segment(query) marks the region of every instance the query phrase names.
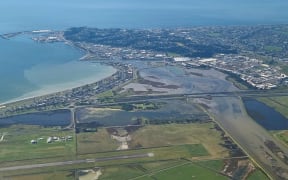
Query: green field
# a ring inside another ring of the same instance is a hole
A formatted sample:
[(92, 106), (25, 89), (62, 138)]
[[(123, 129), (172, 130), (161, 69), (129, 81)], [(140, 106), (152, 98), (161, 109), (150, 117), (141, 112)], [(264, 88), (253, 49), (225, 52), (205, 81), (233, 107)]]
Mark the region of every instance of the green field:
[[(116, 166), (111, 166), (103, 167), (101, 171), (102, 173), (99, 179), (112, 180), (124, 180), (128, 179), (151, 180), (182, 179), (180, 180), (191, 179), (217, 179), (230, 179), (229, 177), (221, 173), (224, 167), (223, 164), (224, 159), (220, 160), (208, 160), (196, 162), (191, 162), (184, 160), (173, 160), (153, 162), (142, 163), (138, 163)], [(269, 180), (262, 171), (257, 169), (248, 176), (248, 180), (259, 180), (257, 179), (265, 180)]]
[(206, 179), (221, 180), (229, 179), (229, 178), (222, 175), (217, 172), (211, 171), (205, 168), (196, 165), (192, 163), (185, 163), (187, 164), (177, 166), (173, 168), (169, 168), (159, 172), (154, 173), (150, 175), (145, 176), (141, 178), (138, 179), (141, 180), (155, 180), (153, 179), (162, 180), (176, 180), (174, 179), (188, 180), (195, 179), (202, 180)]
[[(19, 160), (28, 160), (42, 158), (56, 157), (59, 159), (67, 159), (75, 157), (75, 137), (73, 131), (63, 131), (56, 127), (54, 128), (45, 128), (38, 126), (18, 125), (14, 125), (6, 128), (1, 128), (0, 131), (2, 133), (8, 133), (4, 137), (3, 141), (0, 144), (0, 162), (12, 161)], [(47, 138), (52, 137), (66, 137), (68, 136), (72, 136), (72, 140), (54, 141), (47, 144)], [(31, 144), (31, 140), (36, 140), (39, 142), (36, 144)]]
[(256, 99), (259, 100), (264, 103), (273, 108), (277, 111), (284, 115), (284, 116), (288, 118), (288, 96), (283, 96), (279, 97), (263, 97)]
[(252, 173), (247, 179), (248, 180), (269, 180), (269, 179), (262, 171), (257, 169), (257, 170)]
[(138, 165), (127, 165), (125, 166), (116, 166), (105, 168), (104, 168), (102, 172), (104, 174), (99, 178), (102, 180), (111, 180), (115, 179), (120, 180), (128, 180), (128, 179), (143, 175), (145, 173), (136, 166)]
[[(114, 128), (114, 130), (118, 132), (116, 133), (130, 135), (131, 139), (128, 143), (129, 149), (150, 148), (156, 147), (175, 146), (188, 144), (199, 145), (203, 146), (205, 151), (209, 153), (212, 157), (216, 157), (220, 158), (228, 156), (228, 150), (218, 144), (221, 143), (221, 134), (218, 130), (213, 129), (214, 125), (213, 123), (193, 123), (191, 124), (179, 124), (157, 125), (148, 125), (128, 133), (124, 128)], [(119, 147), (120, 143), (113, 139), (106, 128), (98, 128), (98, 132), (81, 133), (77, 134), (77, 154), (84, 154), (101, 152), (110, 151), (115, 151)]]
[(77, 134), (77, 153), (80, 154), (93, 153), (97, 152), (110, 151), (116, 150), (118, 146), (117, 142), (115, 140), (111, 139), (110, 135), (108, 133), (105, 128), (100, 128), (95, 132), (83, 133)]
[[(73, 173), (67, 171), (65, 172), (51, 172), (35, 174), (29, 175), (11, 176), (8, 178), (6, 179), (15, 180), (74, 180), (75, 178), (73, 174)], [(1, 176), (0, 174), (0, 179), (2, 179)], [(3, 178), (4, 180), (4, 177)]]
[(187, 162), (186, 160), (174, 159), (176, 160), (166, 160), (151, 162), (141, 164), (141, 165), (146, 171), (144, 172), (149, 173), (160, 171), (164, 169), (170, 168)]
[[(104, 167), (102, 171), (103, 174), (100, 177), (101, 180), (111, 180), (115, 179), (124, 180), (144, 177), (149, 174), (152, 174), (156, 172), (160, 171), (186, 163), (186, 161), (180, 160), (168, 160), (166, 161), (151, 162), (145, 163), (129, 164), (120, 166)], [(128, 172), (130, 173), (125, 173)]]
[(187, 144), (202, 144), (212, 157), (224, 157), (228, 156), (228, 150), (219, 145), (221, 141), (221, 136), (220, 132), (213, 129), (214, 125), (213, 123), (205, 123), (201, 124), (197, 123), (192, 124), (180, 124), (158, 125), (149, 125), (142, 128), (136, 131), (131, 134), (132, 138), (130, 145), (132, 147), (136, 147), (140, 145), (143, 147), (153, 147), (170, 145)]
[[(191, 173), (195, 173), (202, 174), (196, 177), (203, 178), (209, 177), (213, 179), (215, 177), (218, 179), (228, 179), (223, 176), (217, 173), (219, 172), (209, 170), (209, 169), (198, 166), (184, 160), (169, 160), (165, 161), (161, 161), (141, 163), (134, 163), (115, 166), (116, 165), (101, 167), (101, 173), (102, 175), (98, 178), (101, 180), (116, 180), (139, 179), (151, 179), (151, 177), (159, 179), (163, 179), (168, 178), (165, 176), (169, 176), (173, 179), (181, 179), (187, 177), (191, 177)], [(177, 171), (181, 171), (181, 176), (177, 176), (180, 174), (175, 174), (175, 176), (170, 176), (170, 173), (174, 174), (174, 172), (179, 172)]]
[(287, 145), (288, 145), (288, 130), (283, 130), (281, 131), (274, 131), (270, 133), (274, 134), (272, 135), (282, 142)]
[(215, 171), (216, 171), (220, 172), (223, 168), (224, 167), (224, 163), (223, 160), (210, 160), (206, 161), (203, 161), (195, 162), (195, 164), (211, 169)]
[[(223, 160), (209, 160), (193, 162), (177, 159), (179, 160), (165, 160), (161, 161), (145, 162), (122, 164), (117, 165), (112, 163), (112, 164), (100, 167), (99, 169), (101, 173), (98, 180), (125, 180), (130, 179), (150, 180), (158, 179), (156, 180), (177, 179), (201, 179), (230, 179), (221, 173), (223, 166)], [(80, 171), (92, 169), (96, 166), (99, 167), (98, 165), (95, 165), (85, 169), (86, 168), (81, 169), (73, 168), (70, 170), (61, 170), (57, 171), (57, 170), (46, 171), (42, 173), (34, 173), (29, 175), (25, 173), (21, 175), (5, 176), (0, 175), (0, 179), (23, 180), (46, 180), (59, 179), (68, 180), (77, 179), (81, 176), (85, 180), (84, 178), (86, 173), (79, 173)], [(269, 180), (260, 170), (256, 169), (253, 173), (248, 176), (247, 180)], [(90, 173), (91, 177), (95, 176), (95, 173)]]
[[(0, 175), (0, 179), (6, 178), (14, 180), (34, 180), (64, 179), (68, 180), (88, 176), (94, 176), (92, 172), (85, 172), (99, 166), (100, 175), (99, 179), (109, 180), (144, 179), (182, 179), (228, 179), (226, 175), (220, 174), (224, 167), (224, 158), (229, 158), (229, 150), (219, 145), (222, 141), (221, 131), (215, 129), (213, 121), (208, 123), (175, 124), (157, 125), (148, 125), (140, 127), (126, 127), (98, 128), (96, 132), (83, 132), (75, 135), (74, 130), (62, 130), (58, 127), (48, 127), (15, 125), (0, 129), (0, 139), (5, 131), (4, 139), (0, 144), (0, 162), (6, 166), (10, 166), (24, 164), (32, 164), (50, 162), (66, 161), (76, 159), (85, 159), (140, 154), (153, 153), (154, 157), (148, 157), (133, 159), (116, 160), (69, 165), (36, 169), (23, 170), (4, 172)], [(118, 141), (111, 138), (111, 133), (118, 136), (123, 136), (130, 135), (132, 140), (128, 142), (129, 149), (125, 150), (116, 150), (119, 145)], [(51, 143), (47, 143), (47, 137), (65, 137), (72, 136), (71, 140), (61, 141), (55, 141)], [(250, 179), (255, 179), (265, 177), (261, 172), (255, 171)], [(31, 139), (38, 140), (38, 144), (31, 144)]]

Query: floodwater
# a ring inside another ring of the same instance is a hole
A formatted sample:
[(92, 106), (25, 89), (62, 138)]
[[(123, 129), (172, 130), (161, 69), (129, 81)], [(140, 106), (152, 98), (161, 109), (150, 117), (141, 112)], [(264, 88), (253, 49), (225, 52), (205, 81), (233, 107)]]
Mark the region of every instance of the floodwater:
[(71, 112), (68, 110), (55, 110), (57, 111), (52, 111), (37, 113), (35, 113), (20, 115), (4, 118), (0, 118), (0, 127), (3, 126), (7, 126), (15, 124), (33, 125), (48, 126), (68, 126), (71, 122)]
[(137, 120), (140, 119), (144, 120), (147, 119), (152, 121), (156, 121), (160, 123), (162, 122), (175, 121), (180, 120), (178, 121), (189, 120), (193, 121), (200, 120), (208, 120), (209, 118), (204, 112), (192, 103), (186, 103), (183, 101), (174, 100), (176, 101), (169, 101), (159, 109), (155, 110), (145, 110), (129, 111), (106, 109), (102, 109), (92, 108), (94, 109), (85, 108), (77, 110), (76, 115), (77, 120), (81, 123), (90, 123), (94, 122), (102, 126), (120, 126), (133, 125), (138, 124)]
[[(266, 141), (271, 141), (275, 143), (284, 153), (284, 154), (288, 154), (288, 150), (286, 146), (279, 142), (274, 139), (272, 135), (259, 124), (248, 115), (242, 102), (241, 98), (237, 97), (213, 97), (212, 101), (207, 101), (207, 106), (211, 107), (209, 110), (214, 118), (222, 127), (240, 146), (247, 153), (258, 163), (275, 179), (281, 179), (276, 175), (281, 171), (288, 172), (288, 166), (275, 155), (264, 143)], [(266, 156), (268, 154), (273, 155), (273, 163), (270, 158)], [(272, 167), (273, 164), (280, 168), (276, 169)], [(257, 107), (261, 109), (262, 105)]]
[(244, 104), (248, 114), (251, 117), (259, 124), (263, 127), (268, 130), (287, 130), (288, 128), (288, 119), (286, 118), (281, 114), (265, 104), (254, 99), (246, 98), (247, 99), (243, 99)]
[(232, 83), (226, 80), (227, 75), (221, 72), (211, 69), (206, 70), (200, 69), (185, 69), (184, 67), (180, 67), (170, 66), (171, 65), (156, 67), (152, 67), (140, 61), (134, 61), (130, 63), (140, 69), (140, 76), (147, 80), (163, 83), (167, 85), (173, 85), (180, 88), (173, 89), (165, 88), (159, 88), (151, 86), (147, 86), (147, 84), (132, 83), (124, 87), (126, 89), (132, 88), (135, 91), (149, 91), (150, 88), (154, 91), (157, 91), (168, 94), (196, 93), (211, 93), (227, 91), (234, 91), (238, 90)]

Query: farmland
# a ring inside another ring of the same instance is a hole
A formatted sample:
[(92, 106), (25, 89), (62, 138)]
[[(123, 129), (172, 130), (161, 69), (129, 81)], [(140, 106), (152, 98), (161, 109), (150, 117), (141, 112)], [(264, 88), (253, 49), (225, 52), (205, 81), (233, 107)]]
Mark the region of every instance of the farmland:
[[(252, 180), (258, 177), (265, 179), (265, 175), (254, 166), (249, 159), (241, 150), (210, 117), (192, 102), (177, 100), (168, 101), (137, 103), (96, 108), (92, 107), (76, 109), (76, 120), (75, 129), (57, 126), (23, 125), (8, 125), (0, 128), (0, 137), (4, 139), (0, 143), (0, 159), (4, 167), (19, 165), (42, 164), (53, 162), (63, 162), (64, 165), (36, 168), (25, 170), (16, 170), (1, 172), (0, 179), (8, 178), (17, 180), (36, 179), (83, 179), (87, 178), (106, 179), (163, 179), (179, 177), (184, 180), (192, 177), (200, 179), (207, 178), (220, 179), (239, 178), (251, 176)], [(114, 159), (114, 157), (128, 157), (132, 155), (144, 155), (145, 153), (150, 155), (137, 158)], [(79, 164), (65, 164), (65, 162), (76, 162), (80, 160)], [(11, 158), (18, 161), (7, 161)], [(48, 143), (50, 136), (53, 141)]]
[[(9, 134), (16, 132), (24, 134), (19, 140), (10, 138), (11, 134), (5, 138), (19, 142), (23, 141), (26, 143), (19, 143), (18, 149), (24, 153), (31, 150), (30, 159), (37, 158), (37, 154), (43, 150), (42, 159), (38, 160), (42, 163), (56, 160), (54, 159), (83, 159), (99, 157), (109, 157), (119, 155), (126, 155), (144, 153), (153, 153), (154, 157), (128, 160), (99, 162), (75, 165), (68, 165), (61, 167), (56, 167), (26, 170), (27, 171), (14, 171), (2, 173), (3, 178), (7, 178), (19, 180), (34, 179), (53, 179), (55, 178), (68, 179), (82, 178), (94, 176), (98, 173), (100, 179), (129, 179), (150, 179), (152, 178), (163, 179), (179, 177), (186, 179), (192, 176), (197, 179), (208, 178), (229, 179), (229, 174), (224, 173), (223, 168), (232, 166), (239, 161), (231, 159), (230, 149), (224, 146), (218, 144), (224, 143), (222, 133), (219, 129), (215, 127), (214, 123), (208, 123), (176, 124), (152, 125), (148, 125), (135, 128), (131, 127), (119, 127), (113, 130), (106, 128), (98, 128), (96, 132), (86, 132), (78, 133), (75, 137), (76, 140), (68, 141), (66, 145), (57, 142), (50, 144), (46, 142), (40, 142), (37, 144), (32, 144), (27, 140), (32, 138), (36, 139), (38, 136), (45, 137), (52, 133), (56, 136), (74, 135), (71, 131), (62, 131), (57, 128), (47, 128), (36, 126), (28, 126), (20, 131), (18, 125), (0, 129), (2, 130), (9, 131)], [(117, 135), (125, 135), (125, 133), (130, 133), (132, 141), (128, 143), (129, 150), (115, 150), (119, 145), (118, 141), (111, 139), (110, 133)], [(256, 169), (255, 175), (251, 176), (252, 180), (260, 176), (265, 179), (264, 175)], [(248, 167), (249, 159), (244, 157), (245, 167)], [(25, 164), (30, 160), (24, 160), (20, 161)], [(151, 137), (151, 133), (154, 133), (156, 138)], [(232, 172), (239, 172), (236, 167)], [(252, 171), (245, 171), (246, 173), (253, 174)], [(50, 145), (46, 152), (43, 149)], [(133, 145), (141, 143), (141, 147)], [(65, 151), (66, 146), (70, 149)], [(3, 145), (3, 149), (8, 148)], [(28, 128), (34, 132), (28, 131)], [(181, 174), (175, 173), (181, 171)], [(178, 136), (174, 136), (176, 132)]]

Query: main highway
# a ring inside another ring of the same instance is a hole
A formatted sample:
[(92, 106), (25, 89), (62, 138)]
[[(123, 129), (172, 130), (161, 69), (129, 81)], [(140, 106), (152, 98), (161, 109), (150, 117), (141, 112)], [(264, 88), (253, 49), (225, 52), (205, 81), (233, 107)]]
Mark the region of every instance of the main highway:
[(248, 97), (246, 98), (253, 97), (269, 97), (284, 96), (288, 96), (288, 91), (283, 91), (263, 90), (245, 90), (241, 91), (237, 91), (211, 92), (195, 93), (179, 94), (159, 95), (153, 95), (139, 96), (135, 95), (135, 96), (124, 97), (116, 99), (114, 99), (114, 102), (110, 103), (100, 103), (98, 102), (94, 104), (88, 105), (79, 105), (75, 106), (75, 108), (82, 107), (102, 107), (121, 104), (122, 103), (137, 103), (156, 100), (171, 100), (175, 99), (192, 98), (203, 98), (224, 97)]

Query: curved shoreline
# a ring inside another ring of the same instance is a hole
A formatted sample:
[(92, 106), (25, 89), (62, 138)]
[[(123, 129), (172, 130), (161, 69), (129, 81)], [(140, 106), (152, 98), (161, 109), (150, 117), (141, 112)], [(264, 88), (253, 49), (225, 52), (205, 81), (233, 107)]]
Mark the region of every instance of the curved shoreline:
[(59, 91), (55, 93), (47, 94), (40, 96), (36, 96), (22, 99), (18, 99), (18, 101), (12, 101), (12, 102), (0, 105), (0, 107), (2, 114), (0, 113), (1, 118), (15, 115), (24, 114), (31, 112), (36, 112), (50, 110), (60, 109), (67, 108), (69, 109), (74, 107), (75, 105), (88, 104), (94, 103), (93, 97), (95, 97), (99, 94), (118, 86), (121, 84), (124, 84), (134, 79), (135, 70), (128, 65), (122, 64), (118, 62), (104, 62), (108, 66), (112, 66), (117, 71), (108, 77), (100, 79), (100, 77), (98, 81), (93, 80), (93, 83), (87, 84), (63, 91)]
[[(83, 87), (83, 86), (93, 84), (106, 78), (110, 77), (117, 72), (117, 68), (110, 64), (108, 64), (101, 62), (95, 62), (98, 64), (102, 66), (107, 66), (107, 71), (104, 72), (100, 71), (99, 73), (93, 73), (89, 76), (81, 77), (80, 78), (76, 80), (72, 76), (71, 81), (65, 82), (57, 82), (46, 85), (42, 84), (36, 85), (40, 87), (38, 88), (28, 92), (26, 92), (21, 95), (10, 98), (5, 99), (7, 100), (0, 101), (0, 109), (4, 108), (6, 105), (35, 98), (43, 97), (48, 96), (52, 96), (58, 93), (65, 93), (65, 91), (70, 91), (73, 89)], [(67, 46), (71, 47), (77, 51), (81, 52), (82, 56), (76, 59), (78, 60), (72, 60), (75, 61), (82, 61), (86, 59), (87, 55), (87, 51), (76, 46), (71, 42), (64, 39), (61, 39), (61, 41), (55, 41), (62, 43)], [(7, 37), (7, 39), (13, 38), (13, 37), (25, 34), (29, 34), (33, 35), (34, 34), (49, 33), (53, 32), (52, 30), (42, 31), (41, 30), (37, 31), (33, 31), (26, 31), (13, 33), (1, 34), (1, 38), (8, 36)], [(36, 41), (32, 38), (35, 44), (38, 41)], [(48, 43), (55, 43), (53, 42), (45, 42)], [(101, 66), (100, 69), (102, 68)]]
[(53, 95), (59, 93), (65, 93), (65, 91), (71, 91), (71, 90), (76, 88), (80, 88), (86, 85), (90, 85), (95, 83), (106, 78), (108, 78), (110, 77), (117, 72), (117, 69), (115, 67), (111, 66), (109, 66), (113, 68), (113, 72), (110, 73), (103, 77), (102, 75), (101, 78), (100, 78), (92, 80), (93, 76), (89, 77), (88, 77), (85, 79), (78, 80), (78, 82), (73, 81), (62, 84), (58, 84), (43, 86), (40, 88), (24, 94), (19, 97), (13, 98), (13, 99), (2, 102), (0, 102), (0, 107), (3, 106), (17, 102), (23, 101), (31, 99), (36, 98)]

